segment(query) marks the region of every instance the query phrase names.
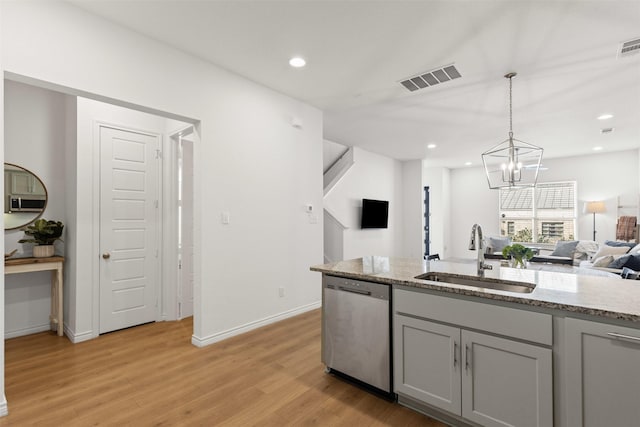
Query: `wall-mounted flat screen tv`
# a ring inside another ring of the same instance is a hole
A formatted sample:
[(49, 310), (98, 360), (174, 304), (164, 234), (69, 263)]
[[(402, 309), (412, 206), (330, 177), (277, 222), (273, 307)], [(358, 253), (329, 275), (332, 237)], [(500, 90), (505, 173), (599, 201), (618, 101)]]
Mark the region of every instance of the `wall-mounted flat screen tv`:
[(385, 201), (368, 199), (362, 199), (362, 207), (361, 228), (365, 229), (368, 228), (388, 228), (388, 212), (389, 202)]

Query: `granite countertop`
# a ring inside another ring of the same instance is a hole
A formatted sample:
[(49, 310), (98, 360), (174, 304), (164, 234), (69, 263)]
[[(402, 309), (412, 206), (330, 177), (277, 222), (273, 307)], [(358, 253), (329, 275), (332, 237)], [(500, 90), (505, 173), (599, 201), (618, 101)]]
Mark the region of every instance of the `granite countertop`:
[(531, 293), (519, 293), (418, 279), (414, 277), (429, 272), (441, 272), (464, 276), (477, 276), (475, 260), (439, 261), (426, 261), (414, 259), (394, 258), (373, 256), (314, 266), (310, 270), (343, 277), (373, 281), (393, 285), (400, 285), (516, 303), (589, 315), (635, 322), (640, 322), (640, 281), (622, 280), (618, 277), (598, 275), (567, 266), (566, 273), (559, 271), (557, 267), (547, 271), (543, 269), (515, 269), (502, 266), (499, 261), (487, 261), (494, 269), (485, 271), (484, 277), (489, 280), (526, 282), (537, 286)]

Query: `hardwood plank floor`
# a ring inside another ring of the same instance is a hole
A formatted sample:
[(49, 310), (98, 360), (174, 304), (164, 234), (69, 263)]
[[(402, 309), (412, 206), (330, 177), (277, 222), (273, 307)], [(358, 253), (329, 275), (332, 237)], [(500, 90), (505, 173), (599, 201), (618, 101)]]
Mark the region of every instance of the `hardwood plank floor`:
[(141, 426), (252, 426), (444, 426), (438, 422), (401, 406), (379, 398), (324, 372), (320, 359), (320, 309), (200, 349), (191, 345), (192, 321), (162, 322), (145, 325), (104, 335), (96, 339), (74, 345), (65, 338), (48, 332), (7, 340), (5, 356), (6, 397), (9, 403), (9, 415), (0, 419), (0, 426), (92, 426), (96, 425)]

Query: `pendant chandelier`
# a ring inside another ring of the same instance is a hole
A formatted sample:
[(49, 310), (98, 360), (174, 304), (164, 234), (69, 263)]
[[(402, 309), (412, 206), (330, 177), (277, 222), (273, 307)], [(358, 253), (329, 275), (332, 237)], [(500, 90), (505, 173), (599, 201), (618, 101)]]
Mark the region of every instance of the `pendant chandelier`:
[(543, 149), (534, 145), (513, 138), (512, 101), (512, 78), (517, 75), (514, 71), (503, 76), (509, 80), (509, 133), (507, 139), (482, 154), (482, 159), (490, 189), (535, 187), (537, 180), (542, 158)]

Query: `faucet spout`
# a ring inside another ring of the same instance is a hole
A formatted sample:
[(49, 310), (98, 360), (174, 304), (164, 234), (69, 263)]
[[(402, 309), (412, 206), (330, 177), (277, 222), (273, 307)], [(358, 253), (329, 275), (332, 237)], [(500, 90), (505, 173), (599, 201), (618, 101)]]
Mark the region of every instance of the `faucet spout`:
[[(484, 252), (484, 246), (482, 228), (479, 224), (474, 224), (471, 231), (471, 235), (469, 245), (469, 250), (477, 250), (477, 272), (480, 277), (484, 274), (484, 270), (492, 269), (492, 266), (485, 263)], [(476, 246), (476, 237), (477, 236), (478, 243)]]

